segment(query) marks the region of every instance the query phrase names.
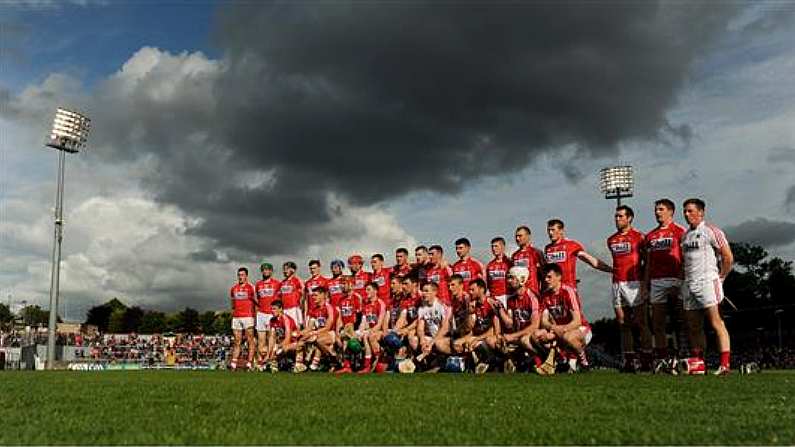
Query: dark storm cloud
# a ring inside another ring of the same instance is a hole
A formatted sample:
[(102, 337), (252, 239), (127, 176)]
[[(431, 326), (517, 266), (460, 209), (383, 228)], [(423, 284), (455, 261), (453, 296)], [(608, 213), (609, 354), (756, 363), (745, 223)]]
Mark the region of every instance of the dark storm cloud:
[[(157, 167), (145, 175), (144, 185), (162, 202), (175, 204), (204, 222), (191, 231), (217, 239), (223, 245), (264, 254), (282, 253), (364, 231), (354, 221), (337, 225), (328, 194), (357, 205), (371, 205), (420, 190), (454, 194), (478, 178), (520, 171), (542, 153), (554, 154), (562, 147), (578, 147), (578, 157), (616, 155), (618, 142), (640, 139), (689, 142), (693, 131), (687, 123), (668, 123), (666, 116), (693, 62), (725, 28), (735, 8), (718, 3), (598, 2), (455, 3), (447, 2), (330, 2), (252, 3), (223, 3), (214, 37), (224, 55), (222, 68), (206, 79), (193, 73), (168, 100), (134, 92), (116, 107), (105, 105), (95, 120), (100, 156), (116, 160), (152, 155)], [(273, 180), (263, 185), (244, 186), (250, 171), (269, 171)], [(559, 165), (568, 179), (578, 178), (577, 167), (563, 159)], [(159, 79), (150, 73), (133, 87), (142, 90)]]
[(787, 191), (785, 197), (785, 205), (788, 212), (795, 212), (795, 185), (792, 185)]
[(727, 227), (725, 232), (729, 240), (735, 242), (743, 242), (757, 244), (767, 248), (785, 246), (795, 241), (795, 223), (790, 222), (769, 220), (765, 218), (760, 217), (743, 222), (735, 226)]

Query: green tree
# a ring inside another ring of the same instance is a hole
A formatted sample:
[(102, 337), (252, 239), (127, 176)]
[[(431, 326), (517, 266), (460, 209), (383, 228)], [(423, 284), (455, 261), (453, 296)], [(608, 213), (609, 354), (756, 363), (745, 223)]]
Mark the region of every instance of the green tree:
[(140, 332), (139, 328), (144, 314), (144, 312), (141, 308), (137, 306), (133, 306), (125, 310), (124, 313), (123, 322), (124, 332), (130, 333), (131, 332)]
[(157, 311), (145, 311), (142, 317), (138, 332), (146, 334), (161, 333), (167, 331), (167, 317), (165, 313)]
[(0, 327), (4, 327), (12, 322), (14, 318), (14, 314), (11, 312), (9, 307), (5, 304), (0, 303)]
[(185, 333), (193, 334), (198, 332), (200, 328), (200, 316), (198, 311), (190, 307), (186, 307), (183, 311), (180, 312), (182, 323), (180, 330)]
[(210, 335), (214, 333), (214, 325), (216, 317), (215, 312), (211, 311), (206, 311), (201, 314), (199, 318), (202, 333)]
[(176, 313), (166, 316), (166, 331), (175, 332), (180, 332), (183, 326), (183, 322), (181, 313)]
[(126, 309), (115, 309), (111, 314), (109, 320), (107, 331), (110, 333), (125, 333), (124, 318)]
[(87, 313), (86, 324), (96, 325), (101, 332), (107, 332), (110, 321), (111, 314), (116, 310), (125, 310), (126, 306), (117, 298), (114, 297), (106, 303), (90, 308)]
[(49, 311), (41, 309), (41, 307), (37, 305), (29, 305), (20, 310), (20, 315), (25, 325), (47, 325), (49, 322)]
[(221, 313), (216, 315), (215, 321), (213, 327), (213, 334), (220, 335), (231, 334), (231, 319), (232, 321), (231, 313), (227, 311)]

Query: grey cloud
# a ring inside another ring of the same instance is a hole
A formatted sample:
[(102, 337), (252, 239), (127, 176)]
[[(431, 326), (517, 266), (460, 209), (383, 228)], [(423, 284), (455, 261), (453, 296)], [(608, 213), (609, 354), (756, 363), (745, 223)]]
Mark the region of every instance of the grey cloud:
[[(176, 205), (204, 222), (191, 231), (217, 240), (222, 246), (264, 254), (293, 252), (303, 246), (362, 233), (358, 223), (337, 224), (330, 195), (357, 205), (371, 205), (421, 190), (455, 194), (478, 178), (516, 172), (540, 156), (574, 144), (580, 157), (616, 156), (618, 143), (629, 140), (691, 140), (693, 131), (687, 124), (671, 125), (665, 118), (694, 61), (723, 31), (736, 10), (734, 6), (659, 2), (615, 3), (514, 3), (498, 6), (488, 3), (395, 2), (235, 3), (223, 4), (214, 38), (224, 55), (221, 69), (190, 72), (175, 85), (175, 93), (167, 97), (145, 93), (178, 70), (153, 69), (134, 83), (132, 90), (122, 97), (115, 78), (100, 86), (85, 106), (95, 114), (97, 156), (114, 163), (151, 155), (156, 167), (144, 175), (144, 184), (160, 202)], [(252, 170), (270, 170), (275, 180), (266, 186), (242, 187), (239, 180)], [(568, 179), (577, 178), (577, 171), (565, 163), (560, 166)]]
[(781, 146), (777, 146), (770, 149), (767, 157), (767, 161), (774, 164), (777, 163), (791, 163), (795, 164), (795, 148)]
[(726, 228), (725, 231), (730, 241), (758, 244), (766, 248), (785, 246), (795, 241), (795, 223), (791, 222), (770, 220), (760, 217)]
[(795, 185), (793, 185), (786, 191), (785, 202), (785, 206), (788, 212), (792, 212), (795, 211)]

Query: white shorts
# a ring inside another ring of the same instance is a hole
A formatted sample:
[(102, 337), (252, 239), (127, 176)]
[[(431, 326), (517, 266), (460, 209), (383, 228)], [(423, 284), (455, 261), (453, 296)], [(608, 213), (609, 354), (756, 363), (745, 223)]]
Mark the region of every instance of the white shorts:
[(507, 295), (500, 295), (498, 296), (494, 296), (494, 298), (500, 301), (503, 307), (507, 309)]
[(682, 280), (678, 278), (659, 278), (650, 280), (650, 302), (653, 304), (667, 304), (668, 297), (672, 295), (677, 296), (681, 296), (681, 292)]
[(584, 343), (584, 345), (588, 345), (592, 339), (592, 331), (590, 327), (586, 326), (580, 326), (579, 329), (583, 335)]
[(717, 305), (722, 301), (723, 297), (722, 283), (720, 279), (705, 280), (691, 284), (684, 282), (682, 286), (682, 290), (683, 306), (685, 310), (696, 310), (705, 309)]
[(613, 304), (614, 308), (623, 307), (633, 307), (644, 304), (640, 292), (641, 290), (640, 281), (622, 281), (612, 283), (613, 299)]
[(302, 309), (299, 307), (294, 307), (290, 308), (285, 308), (283, 313), (292, 318), (298, 327), (303, 327), (304, 321), (304, 317)]
[(272, 314), (266, 314), (261, 312), (257, 312), (256, 323), (256, 332), (265, 332), (270, 330), (270, 322), (273, 316)]
[(242, 331), (254, 327), (255, 323), (254, 321), (254, 317), (241, 317), (237, 318), (232, 318), (232, 329), (233, 331), (237, 330)]

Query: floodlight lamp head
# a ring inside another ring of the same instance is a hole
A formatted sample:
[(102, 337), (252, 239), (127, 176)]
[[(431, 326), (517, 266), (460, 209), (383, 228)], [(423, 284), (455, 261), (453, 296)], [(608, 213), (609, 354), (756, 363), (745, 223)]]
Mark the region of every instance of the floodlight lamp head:
[(85, 146), (90, 129), (90, 119), (79, 113), (59, 107), (56, 111), (51, 132), (48, 139), (45, 144), (49, 147), (71, 153), (75, 153)]
[(627, 197), (632, 197), (634, 190), (634, 185), (633, 170), (632, 166), (626, 165), (604, 168), (600, 172), (600, 191), (605, 194), (605, 199), (611, 199)]

